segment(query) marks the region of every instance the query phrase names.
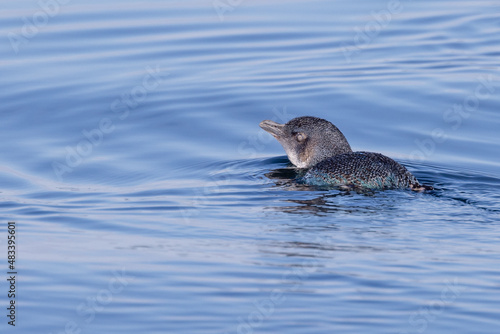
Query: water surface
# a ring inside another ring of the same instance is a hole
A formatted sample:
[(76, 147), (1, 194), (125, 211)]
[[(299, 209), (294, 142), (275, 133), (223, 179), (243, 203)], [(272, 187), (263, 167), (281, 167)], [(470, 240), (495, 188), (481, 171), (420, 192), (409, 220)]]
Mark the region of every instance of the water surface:
[[(6, 221), (16, 221), (18, 237), (18, 305), (16, 329), (11, 329), (4, 316), (0, 328), (25, 333), (498, 333), (500, 323), (500, 272), (499, 268), (500, 104), (500, 7), (496, 1), (271, 1), (62, 1), (45, 10), (37, 1), (6, 2), (0, 16), (1, 49), (0, 196), (4, 236), (0, 238), (0, 247), (6, 250)], [(257, 126), (264, 118), (282, 122), (303, 114), (326, 118), (339, 127), (355, 150), (382, 152), (405, 165), (421, 182), (435, 186), (433, 192), (387, 191), (368, 194), (298, 187), (290, 178), (290, 165), (279, 143)], [(0, 304), (7, 306), (5, 283)]]

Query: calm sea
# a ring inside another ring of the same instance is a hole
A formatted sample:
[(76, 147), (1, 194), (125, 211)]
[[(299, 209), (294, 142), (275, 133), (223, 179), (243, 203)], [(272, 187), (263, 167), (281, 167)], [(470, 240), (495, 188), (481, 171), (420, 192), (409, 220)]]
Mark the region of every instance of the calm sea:
[[(141, 1), (22, 0), (3, 2), (0, 14), (0, 277), (0, 332), (9, 333), (83, 334), (88, 333), (287, 333), (291, 334), (372, 333), (499, 333), (500, 322), (500, 5), (498, 1), (362, 0), (358, 1), (228, 0)], [(341, 129), (355, 150), (381, 152), (404, 164), (419, 180), (436, 188), (432, 192), (389, 191), (364, 194), (297, 187), (291, 179), (293, 172), (280, 144), (257, 126), (264, 118), (282, 122), (304, 114), (328, 119)], [(9, 297), (8, 221), (16, 225), (15, 297)], [(15, 303), (15, 327), (8, 325), (11, 301)]]

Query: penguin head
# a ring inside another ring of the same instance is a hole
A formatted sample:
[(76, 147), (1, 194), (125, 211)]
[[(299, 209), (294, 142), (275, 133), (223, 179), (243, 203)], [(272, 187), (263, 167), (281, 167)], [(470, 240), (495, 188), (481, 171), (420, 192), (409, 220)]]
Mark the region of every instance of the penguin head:
[(280, 124), (270, 120), (264, 120), (258, 125), (263, 129), (275, 137), (283, 147), (290, 161), (296, 166), (300, 168), (308, 168), (327, 158), (340, 154), (352, 152), (351, 148), (341, 131), (334, 125), (326, 120), (309, 116), (303, 116), (291, 120), (285, 124)]

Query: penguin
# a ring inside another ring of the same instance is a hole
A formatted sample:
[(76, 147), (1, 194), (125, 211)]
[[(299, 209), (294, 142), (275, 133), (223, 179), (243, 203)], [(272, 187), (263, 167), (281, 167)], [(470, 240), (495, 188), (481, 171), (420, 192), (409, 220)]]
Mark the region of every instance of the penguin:
[(317, 186), (333, 186), (343, 188), (352, 188), (377, 190), (392, 189), (410, 189), (416, 191), (431, 190), (433, 187), (421, 185), (417, 179), (403, 166), (392, 159), (379, 153), (359, 151), (353, 152), (347, 140), (343, 134), (337, 127), (327, 120), (310, 116), (296, 117), (285, 124), (280, 124), (270, 120), (264, 120), (258, 125), (264, 130), (276, 138), (283, 147), (291, 163), (301, 169), (307, 170), (300, 180), (307, 184)]

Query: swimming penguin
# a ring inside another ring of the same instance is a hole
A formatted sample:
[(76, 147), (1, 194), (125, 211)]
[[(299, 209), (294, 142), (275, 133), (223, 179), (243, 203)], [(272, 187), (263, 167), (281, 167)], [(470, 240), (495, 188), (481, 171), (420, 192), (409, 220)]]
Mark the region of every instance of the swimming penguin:
[(309, 116), (305, 116), (292, 119), (287, 124), (280, 124), (266, 119), (260, 123), (260, 127), (275, 137), (283, 147), (291, 163), (300, 168), (308, 168), (302, 180), (307, 184), (321, 186), (332, 186), (377, 189), (385, 189), (408, 188), (419, 191), (433, 188), (421, 185), (418, 181), (406, 168), (390, 158), (379, 153), (365, 152), (353, 152), (343, 133), (334, 125), (326, 120)]

